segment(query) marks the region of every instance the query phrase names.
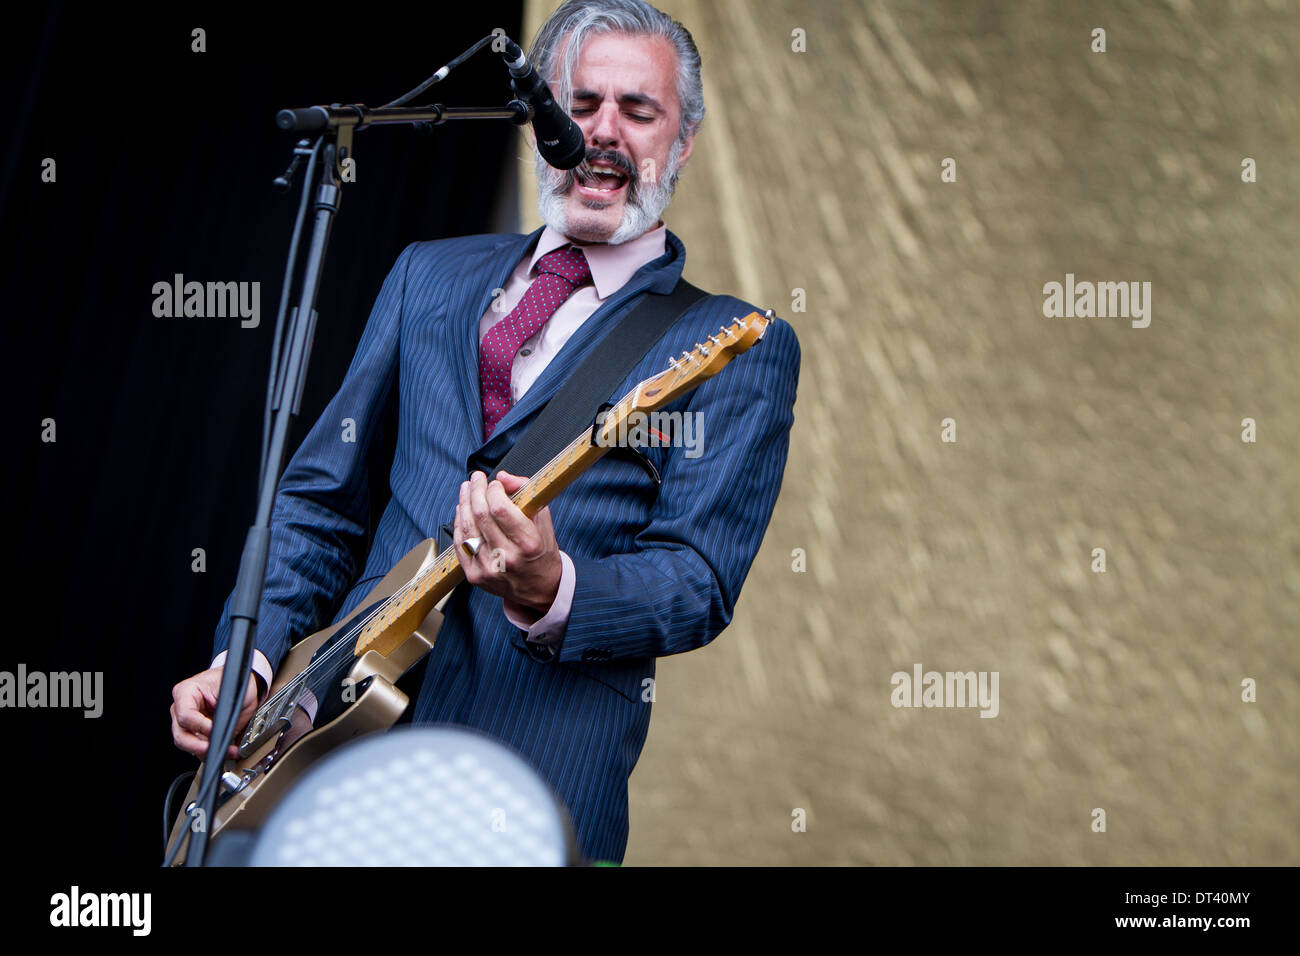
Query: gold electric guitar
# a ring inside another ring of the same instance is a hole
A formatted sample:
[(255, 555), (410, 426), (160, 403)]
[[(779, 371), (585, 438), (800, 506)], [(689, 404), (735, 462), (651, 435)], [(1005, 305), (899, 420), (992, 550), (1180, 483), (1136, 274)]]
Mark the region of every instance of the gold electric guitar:
[[(452, 547), (438, 552), (435, 539), (427, 539), (403, 557), (348, 617), (294, 645), (281, 663), (266, 700), (253, 715), (237, 745), (239, 758), (228, 760), (220, 779), (215, 813), (207, 829), (213, 838), (225, 828), (248, 829), (260, 825), (286, 790), (316, 759), (355, 736), (391, 728), (407, 707), (409, 698), (393, 685), (431, 650), (441, 621), (440, 605), (465, 576)], [(668, 369), (640, 383), (511, 495), (512, 502), (531, 518), (620, 441), (633, 422), (697, 387), (760, 339), (773, 318), (770, 310), (765, 316), (755, 312), (724, 327), (681, 357), (670, 359)], [(174, 865), (184, 861), (190, 831), (201, 826), (190, 814), (203, 771), (200, 767), (169, 837), (169, 852), (176, 849)], [(314, 727), (302, 732), (299, 702), (313, 698), (319, 703)]]

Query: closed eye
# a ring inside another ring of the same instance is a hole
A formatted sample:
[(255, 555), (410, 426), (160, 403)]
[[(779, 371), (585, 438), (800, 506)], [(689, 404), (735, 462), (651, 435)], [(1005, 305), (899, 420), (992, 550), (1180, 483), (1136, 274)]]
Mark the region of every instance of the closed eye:
[[(655, 117), (642, 114), (626, 113), (625, 116), (639, 123), (648, 123), (653, 121)], [(582, 107), (576, 107), (570, 110), (570, 115), (575, 116), (587, 115), (594, 112), (593, 109)]]

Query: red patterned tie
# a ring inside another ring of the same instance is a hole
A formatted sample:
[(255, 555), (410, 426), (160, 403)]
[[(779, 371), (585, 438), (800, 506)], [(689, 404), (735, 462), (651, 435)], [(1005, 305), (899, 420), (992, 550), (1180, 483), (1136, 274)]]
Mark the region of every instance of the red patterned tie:
[(511, 313), (488, 330), (480, 345), (480, 382), (483, 416), (484, 440), (489, 438), (496, 425), (512, 407), (511, 374), (513, 361), (522, 344), (536, 334), (572, 292), (590, 278), (590, 268), (582, 251), (573, 247), (564, 247), (542, 256), (537, 263), (537, 275), (518, 304)]

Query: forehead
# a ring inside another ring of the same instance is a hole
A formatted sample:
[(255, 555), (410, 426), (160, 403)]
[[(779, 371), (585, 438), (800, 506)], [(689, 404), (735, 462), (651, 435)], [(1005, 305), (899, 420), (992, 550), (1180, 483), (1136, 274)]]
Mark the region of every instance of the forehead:
[[(649, 95), (668, 107), (677, 106), (677, 55), (672, 43), (663, 36), (644, 36), (614, 32), (584, 37), (572, 80), (574, 89), (585, 89), (616, 98), (625, 94), (636, 93)], [(562, 56), (568, 42), (567, 37), (558, 54)]]

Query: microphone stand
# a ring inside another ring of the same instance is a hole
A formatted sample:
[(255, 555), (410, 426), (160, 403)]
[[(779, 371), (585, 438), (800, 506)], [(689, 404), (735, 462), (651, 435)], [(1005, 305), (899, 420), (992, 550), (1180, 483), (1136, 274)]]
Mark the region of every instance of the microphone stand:
[[(304, 139), (296, 145), (293, 163), (276, 184), (287, 189), (303, 155), (309, 158), (282, 286), (268, 385), (255, 519), (247, 534), (230, 609), (232, 627), (207, 754), (195, 801), (188, 807), (190, 842), (184, 865), (201, 867), (208, 847), (208, 832), (215, 812), (218, 789), (234, 790), (243, 784), (234, 774), (222, 774), (226, 749), (233, 737), (247, 682), (270, 545), (270, 523), (278, 481), (285, 464), (289, 427), (298, 413), (317, 319), (316, 302), (333, 221), (340, 202), (346, 161), (353, 158), (353, 133), (375, 125), (420, 124), (441, 125), (448, 120), (501, 119), (520, 126), (532, 121), (533, 109), (519, 98), (502, 107), (384, 107), (371, 109), (359, 104), (281, 110), (275, 121), (282, 130), (316, 133), (313, 144)], [(314, 223), (298, 287), (298, 304), (290, 311), (287, 338), (283, 330), (299, 251), (300, 236), (308, 203), (314, 204)], [(183, 830), (168, 856), (172, 859), (186, 839)], [(319, 165), (319, 178), (312, 201), (313, 175)]]

